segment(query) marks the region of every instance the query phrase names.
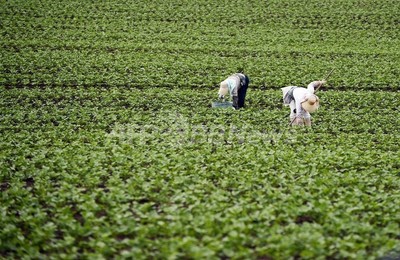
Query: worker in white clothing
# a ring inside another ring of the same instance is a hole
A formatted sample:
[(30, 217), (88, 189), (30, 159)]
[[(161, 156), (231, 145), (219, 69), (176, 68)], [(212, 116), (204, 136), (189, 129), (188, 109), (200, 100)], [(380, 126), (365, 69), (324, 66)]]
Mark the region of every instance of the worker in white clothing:
[(290, 115), (290, 119), (291, 125), (302, 125), (311, 126), (311, 117), (310, 113), (314, 112), (318, 109), (319, 105), (319, 98), (314, 94), (315, 90), (327, 82), (323, 80), (321, 81), (314, 81), (309, 84), (306, 88), (294, 86), (290, 86), (282, 88), (284, 105), (289, 106), (291, 111)]

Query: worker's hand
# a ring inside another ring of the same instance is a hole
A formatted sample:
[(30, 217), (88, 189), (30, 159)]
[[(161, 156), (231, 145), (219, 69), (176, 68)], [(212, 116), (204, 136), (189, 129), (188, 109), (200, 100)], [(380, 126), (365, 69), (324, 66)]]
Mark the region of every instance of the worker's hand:
[(322, 85), (326, 84), (328, 82), (325, 80), (321, 80), (320, 83)]

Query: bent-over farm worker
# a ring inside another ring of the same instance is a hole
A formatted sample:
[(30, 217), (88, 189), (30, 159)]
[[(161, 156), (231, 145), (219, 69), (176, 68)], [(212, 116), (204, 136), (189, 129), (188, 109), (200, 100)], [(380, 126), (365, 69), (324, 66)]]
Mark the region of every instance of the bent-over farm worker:
[(289, 86), (280, 89), (283, 91), (283, 101), (285, 106), (290, 106), (290, 121), (292, 125), (302, 125), (311, 126), (311, 117), (310, 113), (314, 112), (318, 109), (319, 105), (319, 99), (314, 93), (316, 88), (321, 86), (327, 82), (323, 80), (321, 81), (314, 81), (309, 84), (306, 88), (294, 86)]
[(243, 108), (245, 103), (245, 99), (248, 86), (250, 82), (249, 77), (246, 75), (242, 73), (235, 73), (220, 83), (220, 88), (218, 94), (218, 95), (220, 99), (224, 99), (227, 94), (229, 93), (233, 100), (233, 108), (236, 109)]

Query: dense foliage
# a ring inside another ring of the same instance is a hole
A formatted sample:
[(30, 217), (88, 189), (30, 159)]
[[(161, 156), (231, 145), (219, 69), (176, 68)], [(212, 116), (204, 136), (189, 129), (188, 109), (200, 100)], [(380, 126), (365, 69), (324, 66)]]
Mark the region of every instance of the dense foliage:
[[(400, 134), (398, 77), (400, 67), (398, 1), (347, 0), (306, 1), (51, 1), (0, 1), (1, 62), (0, 68), (0, 258), (14, 259), (27, 258), (95, 259), (117, 257), (139, 259), (327, 259), (371, 259), (396, 253), (400, 248)], [(336, 68), (327, 87), (320, 92), (321, 108), (313, 117), (313, 128), (288, 128), (288, 108), (283, 107), (280, 86), (296, 84), (303, 85), (326, 74), (332, 68)], [(239, 68), (244, 68), (251, 79), (245, 110), (211, 109), (211, 102), (217, 96), (215, 84)]]
[(400, 22), (398, 14), (400, 2), (396, 0), (366, 1), (355, 0), (301, 1), (292, 0), (244, 1), (135, 1), (131, 0), (123, 1), (31, 1), (5, 1), (1, 2), (2, 68), (0, 76), (5, 86), (82, 86), (180, 86), (213, 86), (238, 68), (244, 68), (251, 77), (254, 87), (272, 87), (290, 84), (306, 84), (312, 79), (323, 77), (332, 67), (337, 69), (330, 83), (333, 89), (398, 89), (400, 61)]

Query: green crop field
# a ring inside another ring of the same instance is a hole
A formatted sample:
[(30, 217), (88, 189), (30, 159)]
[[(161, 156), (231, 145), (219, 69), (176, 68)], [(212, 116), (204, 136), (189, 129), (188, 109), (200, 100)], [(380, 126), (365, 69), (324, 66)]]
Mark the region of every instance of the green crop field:
[[(400, 252), (400, 0), (309, 0), (221, 1), (157, 0), (153, 1), (27, 0), (0, 1), (0, 259), (325, 259), (396, 259)], [(311, 81), (321, 79), (333, 69), (333, 73), (319, 93), (321, 107), (313, 116), (313, 128), (289, 127), (289, 109), (282, 104), (281, 87), (292, 85), (305, 86)], [(211, 102), (216, 100), (219, 82), (242, 68), (251, 80), (244, 110), (212, 109)]]

